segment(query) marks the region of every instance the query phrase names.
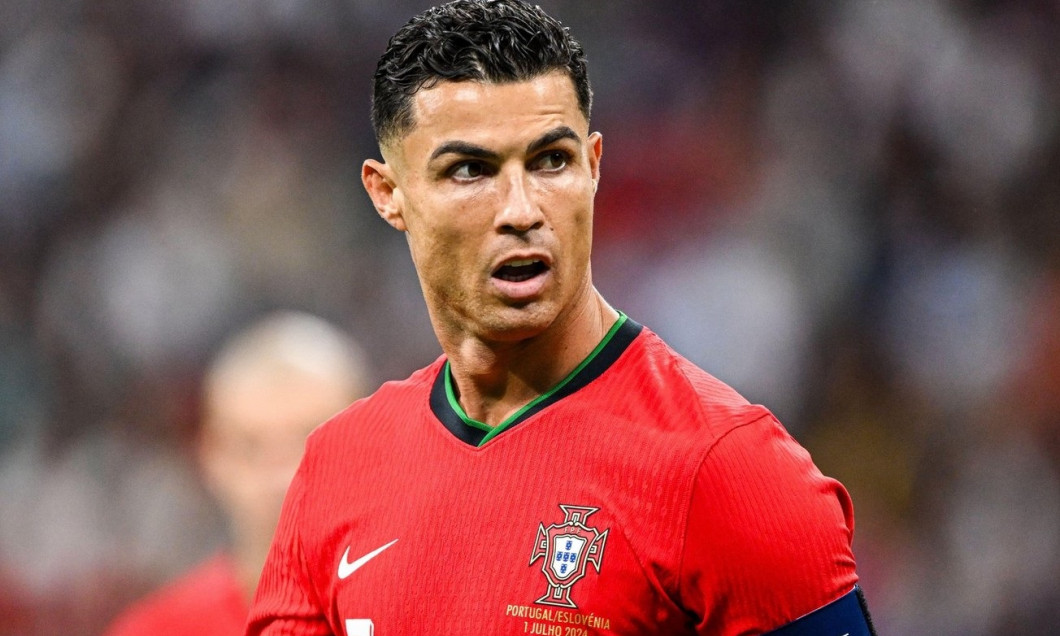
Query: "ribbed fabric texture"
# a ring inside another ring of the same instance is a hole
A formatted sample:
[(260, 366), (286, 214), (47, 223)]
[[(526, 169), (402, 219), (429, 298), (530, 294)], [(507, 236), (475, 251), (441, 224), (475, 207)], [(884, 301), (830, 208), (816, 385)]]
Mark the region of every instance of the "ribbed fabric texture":
[[(730, 389), (681, 358), (645, 329), (612, 366), (579, 390), (477, 448), (455, 438), (429, 409), (429, 393), (443, 360), (351, 407), (314, 433), (289, 497), (251, 616), (251, 634), (345, 634), (346, 619), (371, 619), (375, 634), (708, 634), (722, 636), (762, 633), (801, 616), (849, 591), (856, 580), (850, 546), (853, 523), (846, 491), (817, 471), (807, 455), (762, 407), (751, 405)], [(338, 567), (396, 540), (341, 580)], [(569, 606), (549, 604), (558, 597)]]

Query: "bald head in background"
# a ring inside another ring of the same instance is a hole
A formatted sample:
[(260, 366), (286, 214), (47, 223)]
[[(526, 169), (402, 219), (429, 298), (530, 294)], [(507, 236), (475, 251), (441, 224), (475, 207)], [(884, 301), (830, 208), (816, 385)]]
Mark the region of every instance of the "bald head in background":
[(346, 334), (320, 318), (305, 313), (286, 312), (269, 315), (232, 337), (219, 352), (205, 375), (202, 428), (199, 443), (199, 456), (206, 484), (221, 505), (229, 521), (231, 552), (246, 597), (252, 595), (272, 538), (284, 496), (301, 458), (306, 437), (312, 429), (368, 392), (365, 358), (356, 343)]

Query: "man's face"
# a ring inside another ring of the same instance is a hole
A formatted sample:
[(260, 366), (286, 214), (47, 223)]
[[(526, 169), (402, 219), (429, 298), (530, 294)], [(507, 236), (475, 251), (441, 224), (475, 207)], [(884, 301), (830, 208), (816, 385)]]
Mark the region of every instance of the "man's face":
[(263, 560), (277, 520), (284, 496), (300, 462), (306, 437), (313, 428), (349, 404), (351, 396), (345, 379), (332, 378), (310, 370), (293, 370), (264, 367), (259, 369), (251, 369), (213, 388), (207, 398), (203, 437), (200, 448), (201, 457), (208, 483), (230, 518), (241, 541), (255, 542)]
[(599, 133), (590, 134), (571, 81), (564, 73), (556, 72), (518, 83), (444, 82), (416, 94), (414, 102), (415, 129), (383, 152), (388, 163), (365, 162), (364, 182), (384, 219), (406, 233), (435, 328), (459, 338), (461, 333), (487, 341), (512, 341), (534, 336), (591, 296), (590, 258), (593, 205), (602, 146)]

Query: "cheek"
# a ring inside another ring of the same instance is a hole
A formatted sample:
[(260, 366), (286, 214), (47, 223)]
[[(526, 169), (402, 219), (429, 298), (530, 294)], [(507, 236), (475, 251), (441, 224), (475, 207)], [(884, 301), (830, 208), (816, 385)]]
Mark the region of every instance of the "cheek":
[(562, 188), (555, 188), (547, 194), (548, 205), (551, 209), (556, 210), (559, 214), (553, 214), (552, 224), (556, 232), (564, 239), (574, 245), (587, 244), (591, 242), (591, 238), (593, 223), (593, 198), (591, 188), (587, 190), (581, 182)]
[(454, 260), (458, 243), (455, 234), (450, 227), (431, 224), (419, 227), (414, 231), (409, 231), (409, 242), (414, 262), (418, 270), (423, 271), (438, 269), (444, 269)]
[(583, 277), (588, 269), (591, 255), (593, 239), (593, 208), (591, 199), (580, 202), (576, 207), (568, 208), (567, 212), (563, 217), (562, 225), (555, 229), (567, 255), (566, 268), (570, 277), (577, 279)]
[(410, 244), (418, 266), (429, 267), (446, 267), (446, 263), (450, 263), (460, 258), (460, 254), (469, 251), (469, 247), (477, 244), (476, 238), (489, 229), (489, 223), (481, 211), (488, 209), (480, 198), (466, 197), (460, 198), (450, 197), (431, 205), (419, 206), (409, 217), (409, 230)]

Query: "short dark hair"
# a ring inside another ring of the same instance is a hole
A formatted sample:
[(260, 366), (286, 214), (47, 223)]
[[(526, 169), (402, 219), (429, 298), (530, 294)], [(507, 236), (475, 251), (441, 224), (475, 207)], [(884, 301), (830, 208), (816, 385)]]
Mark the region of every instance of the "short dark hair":
[(587, 65), (583, 49), (563, 25), (540, 8), (520, 0), (456, 0), (428, 10), (414, 17), (391, 38), (377, 65), (372, 94), (372, 122), (378, 143), (387, 144), (407, 134), (415, 125), (412, 105), (413, 95), (422, 88), (429, 88), (442, 81), (480, 81), (503, 83), (529, 80), (554, 70), (564, 70), (573, 82), (581, 112), (589, 119), (592, 95), (587, 75)]

